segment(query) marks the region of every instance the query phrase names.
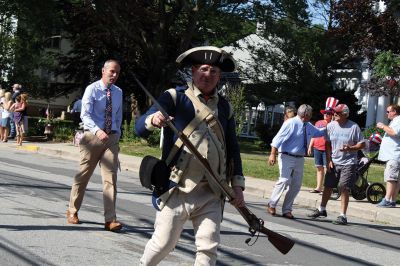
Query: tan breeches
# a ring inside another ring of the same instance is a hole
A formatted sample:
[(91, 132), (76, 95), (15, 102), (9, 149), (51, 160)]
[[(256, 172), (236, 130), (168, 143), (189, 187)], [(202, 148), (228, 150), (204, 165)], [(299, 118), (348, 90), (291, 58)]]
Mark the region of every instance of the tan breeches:
[(117, 190), (117, 179), (118, 161), (119, 143), (118, 134), (113, 134), (109, 135), (109, 139), (106, 143), (102, 143), (96, 136), (89, 132), (85, 132), (80, 142), (80, 170), (75, 176), (71, 191), (69, 206), (70, 213), (77, 213), (81, 207), (87, 185), (98, 163), (100, 164), (103, 187), (103, 199), (105, 223), (116, 219), (116, 213), (115, 209)]
[(194, 231), (196, 248), (196, 259), (194, 265), (215, 265), (217, 257), (217, 248), (220, 241), (220, 225), (222, 217), (222, 210), (221, 199), (214, 194), (206, 181), (202, 181), (189, 193), (185, 193), (176, 189), (169, 199), (166, 205), (161, 211), (157, 213), (155, 224), (155, 230), (151, 238), (146, 245), (144, 253), (141, 259), (141, 265), (156, 265), (172, 251), (176, 245), (179, 239), (185, 223), (188, 219), (192, 221)]

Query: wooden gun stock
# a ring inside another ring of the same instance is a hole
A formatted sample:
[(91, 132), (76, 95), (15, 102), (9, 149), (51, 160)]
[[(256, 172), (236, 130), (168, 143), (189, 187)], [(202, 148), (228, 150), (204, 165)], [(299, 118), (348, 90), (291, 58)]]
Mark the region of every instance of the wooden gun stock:
[(260, 232), (266, 235), (271, 244), (277, 248), (281, 253), (286, 254), (291, 250), (295, 243), (293, 240), (280, 234), (268, 229), (264, 226), (264, 221), (256, 216), (246, 207), (237, 207), (238, 210), (244, 218), (250, 227), (249, 231), (253, 236), (256, 232)]
[[(235, 207), (246, 221), (250, 227), (249, 230), (253, 237), (255, 232), (259, 232), (263, 233), (267, 235), (268, 239), (281, 253), (286, 254), (290, 251), (293, 246), (295, 242), (288, 238), (264, 227), (264, 221), (258, 218), (246, 207)], [(204, 166), (208, 174), (215, 182), (226, 198), (231, 201), (235, 198), (235, 194), (232, 188), (227, 184), (225, 179), (219, 178), (213, 171), (208, 161), (201, 154), (183, 132), (179, 131), (171, 121), (167, 120), (166, 122), (168, 127), (176, 134), (183, 143), (191, 152)], [(136, 77), (137, 76), (133, 75), (134, 78), (139, 85), (147, 95), (153, 102), (157, 107), (164, 117), (168, 119), (169, 115), (152, 95)]]

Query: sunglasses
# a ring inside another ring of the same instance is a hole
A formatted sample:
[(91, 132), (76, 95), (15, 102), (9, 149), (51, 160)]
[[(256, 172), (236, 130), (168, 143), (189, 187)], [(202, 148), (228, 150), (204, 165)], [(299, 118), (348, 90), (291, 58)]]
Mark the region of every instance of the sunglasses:
[(335, 112), (334, 115), (340, 116), (341, 114), (342, 116), (342, 112)]

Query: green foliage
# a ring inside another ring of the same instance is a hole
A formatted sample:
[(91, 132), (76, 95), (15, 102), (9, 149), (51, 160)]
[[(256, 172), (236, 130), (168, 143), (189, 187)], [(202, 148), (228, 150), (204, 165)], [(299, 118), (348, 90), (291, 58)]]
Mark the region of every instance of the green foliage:
[[(3, 74), (7, 80), (6, 86), (10, 86), (13, 83), (22, 83), (23, 88), (32, 96), (36, 97), (40, 95), (44, 98), (49, 98), (61, 93), (60, 91), (53, 88), (49, 90), (49, 79), (51, 75), (56, 76), (55, 71), (58, 66), (55, 59), (56, 55), (55, 50), (47, 50), (49, 41), (55, 36), (59, 36), (61, 32), (60, 28), (61, 22), (56, 1), (50, 0), (19, 1), (7, 0), (0, 3), (7, 2), (6, 8), (0, 8), (0, 15), (3, 19), (3, 16), (7, 17), (6, 21), (12, 18), (14, 22), (14, 30), (8, 31), (7, 39), (0, 38), (0, 47), (5, 47), (12, 48), (6, 53), (12, 53), (12, 61), (10, 61), (6, 68), (0, 67), (4, 72)], [(39, 72), (43, 75), (37, 75)], [(1, 30), (3, 25), (0, 25)], [(52, 82), (53, 85), (57, 83)]]
[(65, 123), (59, 123), (59, 125), (55, 126), (54, 129), (53, 141), (60, 142), (72, 142), (73, 138), (74, 138), (75, 132), (74, 128), (69, 124)]
[(170, 83), (177, 73), (177, 67), (175, 60), (179, 54), (193, 46), (205, 44), (223, 46), (243, 37), (254, 31), (255, 27), (253, 8), (244, 1), (135, 1), (135, 5), (129, 0), (111, 1), (99, 0), (101, 1), (63, 1), (60, 5), (65, 23), (65, 29), (72, 41), (72, 53), (61, 57), (60, 71), (70, 80), (74, 80), (79, 84), (87, 84), (99, 76), (102, 63), (109, 58), (115, 58), (121, 62), (121, 73), (117, 84), (124, 89), (124, 94), (128, 95), (133, 92), (138, 99), (140, 109), (144, 110), (148, 103), (144, 94), (136, 84), (131, 73), (135, 73), (138, 77), (154, 96), (158, 96)]
[(396, 54), (389, 50), (390, 51), (385, 51), (378, 53), (373, 63), (374, 76), (378, 78), (391, 78), (398, 77), (400, 73), (400, 56)]
[(45, 126), (49, 124), (53, 126), (53, 133), (52, 140), (60, 142), (68, 142), (72, 141), (75, 134), (75, 127), (73, 121), (65, 120), (52, 119), (51, 122), (47, 119), (40, 117), (28, 117), (28, 127), (27, 136), (44, 136)]
[(261, 142), (260, 143), (261, 148), (265, 149), (269, 149), (270, 147), (270, 143), (271, 143), (274, 136), (276, 135), (280, 128), (280, 125), (274, 125), (271, 129), (271, 127), (266, 125), (262, 123), (257, 123), (255, 130), (258, 137)]
[(375, 126), (371, 126), (369, 127), (364, 129), (362, 133), (363, 133), (364, 138), (367, 139), (374, 133), (377, 132), (383, 137), (385, 132), (384, 131), (383, 129), (378, 128)]
[(235, 115), (236, 127), (236, 135), (239, 136), (242, 131), (243, 125), (245, 121), (246, 98), (245, 95), (245, 88), (243, 85), (233, 86), (229, 84), (226, 84), (225, 89), (225, 95), (226, 97), (232, 105), (233, 113)]
[(138, 137), (135, 131), (135, 121), (133, 118), (128, 125), (128, 123), (127, 120), (124, 120), (122, 134), (122, 141), (126, 143), (131, 142), (136, 142), (140, 140), (140, 139), (139, 135)]
[(39, 117), (28, 117), (28, 129), (26, 133), (27, 136), (43, 136), (44, 130), (44, 123), (39, 122), (41, 118)]
[(247, 85), (247, 91), (252, 98), (257, 98), (253, 101), (262, 101), (267, 105), (293, 101), (298, 105), (306, 102), (315, 108), (321, 108), (327, 97), (334, 95), (331, 71), (332, 66), (339, 61), (337, 55), (333, 54), (332, 44), (325, 34), (325, 30), (320, 26), (311, 25), (307, 7), (306, 1), (266, 1), (264, 5), (259, 6), (259, 21), (261, 25), (265, 25), (259, 35), (266, 44), (254, 45), (249, 41), (249, 45), (253, 58), (249, 73), (242, 73), (256, 84)]
[(158, 146), (160, 143), (161, 134), (161, 130), (159, 129), (155, 129), (148, 137), (147, 139), (146, 139), (149, 145), (152, 146)]

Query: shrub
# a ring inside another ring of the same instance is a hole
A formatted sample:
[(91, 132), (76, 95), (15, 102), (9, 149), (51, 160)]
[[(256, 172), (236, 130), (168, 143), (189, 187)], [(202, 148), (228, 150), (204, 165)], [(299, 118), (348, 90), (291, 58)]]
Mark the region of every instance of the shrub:
[(374, 132), (378, 132), (383, 138), (384, 133), (385, 133), (383, 129), (380, 129), (375, 126), (371, 126), (369, 127), (364, 129), (363, 131), (363, 135), (365, 139), (368, 139)]
[(59, 142), (72, 142), (73, 139), (75, 134), (75, 130), (69, 125), (59, 125), (54, 127), (54, 133), (53, 140)]
[(152, 146), (158, 146), (160, 142), (161, 134), (161, 130), (159, 129), (154, 130), (150, 135), (149, 135), (147, 139), (146, 139), (149, 145)]
[(268, 149), (270, 148), (270, 144), (272, 141), (272, 140), (279, 130), (281, 126), (282, 125), (274, 125), (271, 129), (271, 127), (266, 125), (262, 123), (258, 123), (256, 126), (255, 130), (258, 137), (259, 137), (260, 143), (260, 148), (264, 149)]
[(125, 142), (136, 142), (140, 140), (140, 138), (136, 133), (134, 127), (135, 129), (135, 120), (132, 119), (129, 124), (125, 119), (122, 128), (122, 141)]
[(40, 118), (38, 117), (28, 117), (28, 128), (26, 132), (26, 136), (43, 136), (44, 134), (44, 124), (39, 122)]

